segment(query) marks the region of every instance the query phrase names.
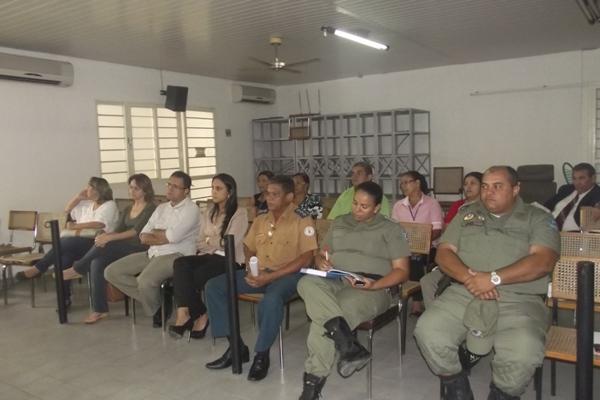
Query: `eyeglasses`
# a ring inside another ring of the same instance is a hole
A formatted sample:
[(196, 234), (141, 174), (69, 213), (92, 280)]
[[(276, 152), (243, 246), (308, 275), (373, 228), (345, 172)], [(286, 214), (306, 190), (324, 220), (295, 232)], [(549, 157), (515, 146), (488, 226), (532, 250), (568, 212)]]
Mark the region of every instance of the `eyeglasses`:
[(167, 188), (170, 188), (180, 190), (184, 190), (185, 188), (171, 183), (169, 182), (166, 183)]
[(409, 180), (401, 181), (400, 182), (401, 187), (402, 185), (406, 185), (410, 183), (415, 182), (414, 178), (413, 180)]

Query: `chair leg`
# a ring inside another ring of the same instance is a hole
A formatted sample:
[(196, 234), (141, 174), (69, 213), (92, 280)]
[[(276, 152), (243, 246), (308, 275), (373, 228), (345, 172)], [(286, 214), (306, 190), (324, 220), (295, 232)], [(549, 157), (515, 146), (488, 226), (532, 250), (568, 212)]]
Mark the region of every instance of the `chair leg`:
[[(31, 292), (31, 307), (34, 308), (35, 308), (35, 282), (36, 278), (34, 278), (32, 279), (31, 280), (30, 288)], [(44, 280), (44, 276), (43, 275), (39, 278), (43, 280)]]
[(257, 329), (257, 323), (256, 318), (255, 305), (254, 303), (250, 303), (250, 308), (252, 324), (254, 330), (256, 331)]
[(279, 348), (280, 368), (282, 372), (284, 369), (284, 362), (283, 343), (283, 330), (281, 326), (280, 325), (279, 332)]
[(371, 357), (367, 365), (367, 390), (368, 400), (372, 400), (372, 371), (373, 349), (373, 329), (369, 329), (368, 332), (368, 350), (371, 355)]
[(132, 297), (131, 299), (132, 309), (132, 322), (134, 326), (136, 323), (136, 302), (135, 298)]
[(444, 387), (440, 379), (440, 400), (445, 400)]
[(3, 291), (4, 301), (4, 305), (8, 304), (8, 293), (7, 273), (7, 269), (6, 265), (2, 265), (2, 281)]
[(555, 396), (556, 394), (556, 361), (552, 360), (551, 361), (551, 396)]
[[(399, 378), (401, 378), (403, 374), (402, 363), (403, 359), (403, 355), (401, 350), (402, 346), (402, 335), (405, 328), (402, 324), (401, 320), (401, 316), (399, 313), (396, 319), (398, 327), (397, 338), (397, 344), (398, 362), (398, 366), (399, 370), (398, 372)], [(401, 304), (400, 307), (402, 307)]]
[(534, 376), (534, 387), (536, 394), (536, 400), (541, 400), (542, 398), (542, 385), (543, 369), (543, 365), (537, 368), (536, 368)]
[(124, 301), (125, 312), (125, 316), (129, 316), (129, 297), (127, 296), (125, 296)]
[(165, 296), (166, 296), (165, 291), (163, 286), (161, 285), (160, 291), (161, 305), (161, 313), (162, 331), (166, 333), (166, 316), (165, 303), (166, 305)]
[(408, 303), (408, 299), (403, 299), (401, 303), (402, 303), (401, 314), (402, 324), (401, 347), (401, 355), (404, 355), (406, 350), (406, 337), (407, 331)]

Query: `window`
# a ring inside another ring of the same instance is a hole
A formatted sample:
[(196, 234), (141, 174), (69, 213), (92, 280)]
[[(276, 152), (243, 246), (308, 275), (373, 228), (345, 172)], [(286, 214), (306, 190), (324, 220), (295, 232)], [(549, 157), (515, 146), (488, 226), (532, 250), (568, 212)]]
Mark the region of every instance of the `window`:
[(116, 104), (97, 104), (97, 113), (101, 175), (111, 183), (125, 182), (132, 173), (143, 173), (154, 179), (167, 179), (175, 170), (185, 170), (192, 178), (191, 198), (195, 200), (210, 198), (211, 193), (211, 178), (216, 172), (216, 158), (214, 132), (214, 113), (210, 111), (189, 110), (179, 115), (175, 112), (159, 107)]

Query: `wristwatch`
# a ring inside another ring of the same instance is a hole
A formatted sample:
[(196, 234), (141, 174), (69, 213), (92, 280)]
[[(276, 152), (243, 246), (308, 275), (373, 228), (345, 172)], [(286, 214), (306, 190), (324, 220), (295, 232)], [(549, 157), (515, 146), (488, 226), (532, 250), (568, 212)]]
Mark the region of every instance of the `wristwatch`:
[(492, 284), (493, 284), (496, 286), (500, 285), (502, 281), (501, 277), (494, 271), (492, 271), (490, 280)]

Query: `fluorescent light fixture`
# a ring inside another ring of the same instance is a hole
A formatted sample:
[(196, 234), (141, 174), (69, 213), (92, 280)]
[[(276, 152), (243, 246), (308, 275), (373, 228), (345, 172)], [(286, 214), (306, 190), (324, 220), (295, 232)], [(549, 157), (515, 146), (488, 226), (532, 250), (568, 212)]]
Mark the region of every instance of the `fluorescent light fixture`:
[(370, 40), (361, 36), (356, 35), (342, 30), (331, 27), (327, 27), (323, 26), (321, 30), (325, 36), (332, 34), (336, 36), (344, 38), (369, 47), (374, 48), (378, 50), (389, 50), (389, 46), (381, 43)]

